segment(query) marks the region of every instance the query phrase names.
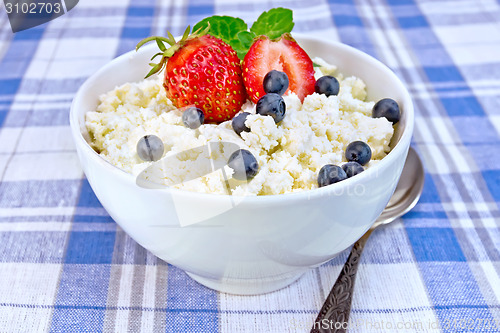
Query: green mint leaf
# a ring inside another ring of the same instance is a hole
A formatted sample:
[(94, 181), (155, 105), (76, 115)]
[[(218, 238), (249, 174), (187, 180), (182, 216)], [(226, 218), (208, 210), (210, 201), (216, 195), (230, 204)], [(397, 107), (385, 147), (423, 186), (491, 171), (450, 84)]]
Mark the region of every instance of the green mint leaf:
[(272, 39), (280, 38), (282, 34), (291, 32), (294, 26), (292, 9), (279, 8), (275, 8), (261, 14), (257, 20), (252, 26), (249, 31), (246, 23), (241, 19), (228, 16), (212, 16), (204, 19), (199, 22), (193, 27), (193, 31), (200, 31), (209, 28), (207, 33), (213, 36), (221, 39), (232, 47), (235, 51), (240, 59), (243, 59), (253, 42), (256, 36), (265, 35)]
[(242, 31), (237, 34), (237, 38), (238, 38), (242, 45), (248, 49), (253, 43), (254, 38), (256, 37), (255, 33), (247, 31)]
[(228, 16), (212, 16), (207, 18), (206, 18), (199, 22), (193, 27), (193, 31), (196, 31), (201, 28), (204, 29), (210, 24), (210, 29), (208, 30), (208, 34), (221, 39), (225, 42), (233, 47), (233, 44), (239, 42), (237, 35), (238, 32), (247, 30), (247, 24), (241, 19)]
[(237, 53), (239, 57), (242, 61), (249, 49), (253, 43), (253, 41), (256, 36), (253, 32), (245, 31), (242, 31), (238, 32), (237, 37), (239, 42), (236, 49), (233, 45), (233, 47)]
[(233, 48), (237, 54), (238, 58), (241, 60), (243, 60), (248, 51), (248, 48), (233, 47)]
[(283, 33), (290, 33), (294, 26), (293, 19), (293, 15), (292, 10), (279, 7), (280, 8), (274, 8), (262, 13), (256, 21), (255, 21), (250, 29), (251, 32), (258, 36), (261, 35), (265, 35), (272, 39), (280, 38)]
[(237, 54), (238, 58), (240, 58), (240, 60), (242, 60), (247, 52), (248, 52), (248, 47), (246, 47), (238, 40), (234, 40), (231, 46)]

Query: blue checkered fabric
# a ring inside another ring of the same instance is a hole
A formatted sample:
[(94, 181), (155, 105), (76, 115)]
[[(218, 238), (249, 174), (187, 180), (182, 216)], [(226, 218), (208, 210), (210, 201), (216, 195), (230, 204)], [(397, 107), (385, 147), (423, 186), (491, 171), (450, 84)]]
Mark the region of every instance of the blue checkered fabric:
[(500, 0), (368, 0), (248, 1), (233, 0), (163, 1), (108, 1), (84, 0), (70, 12), (48, 23), (13, 35), (3, 6), (0, 12), (0, 332), (307, 332), (347, 257), (347, 252), (309, 273), (285, 289), (267, 295), (246, 297), (218, 293), (194, 282), (180, 270), (153, 256), (127, 236), (106, 213), (84, 177), (69, 133), (68, 114), (73, 95), (88, 76), (115, 57), (132, 49), (139, 40), (150, 35), (164, 35), (167, 29), (177, 36), (188, 26), (211, 14), (231, 14), (252, 23), (264, 9), (280, 6), (294, 9), (295, 31), (338, 40), (369, 53), (391, 67), (410, 89), (416, 109), (416, 126), (412, 144), (424, 161), (426, 172), (425, 190), (417, 207), (397, 222), (374, 232), (365, 249), (357, 279), (350, 324), (352, 332), (500, 332)]

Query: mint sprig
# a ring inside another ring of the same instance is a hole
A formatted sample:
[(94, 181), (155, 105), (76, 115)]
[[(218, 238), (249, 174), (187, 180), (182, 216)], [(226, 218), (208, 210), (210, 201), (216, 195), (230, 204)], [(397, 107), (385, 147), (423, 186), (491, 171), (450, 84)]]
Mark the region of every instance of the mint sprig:
[(293, 18), (293, 14), (291, 10), (279, 7), (272, 9), (267, 12), (263, 12), (256, 21), (255, 21), (250, 29), (251, 32), (255, 33), (257, 36), (261, 35), (265, 35), (272, 39), (280, 38), (282, 34), (286, 33), (290, 33), (294, 26)]
[(253, 42), (253, 41), (256, 36), (253, 32), (251, 32), (244, 30), (246, 31), (241, 31), (236, 34), (238, 40), (234, 43), (229, 45), (231, 45), (231, 46), (236, 52), (238, 56), (242, 61), (244, 58)]
[(193, 28), (193, 30), (204, 29), (210, 25), (209, 34), (213, 36), (221, 39), (225, 42), (229, 44), (233, 43), (238, 42), (236, 35), (238, 32), (247, 30), (247, 25), (242, 19), (228, 16), (213, 16), (206, 18), (196, 24)]
[(209, 26), (208, 34), (221, 39), (232, 47), (237, 53), (239, 58), (243, 59), (253, 42), (254, 38), (261, 35), (265, 35), (272, 39), (280, 38), (283, 33), (290, 33), (294, 26), (293, 19), (293, 14), (292, 10), (279, 7), (280, 8), (274, 8), (262, 13), (259, 17), (248, 30), (247, 24), (241, 19), (228, 16), (212, 16), (204, 19), (196, 24), (193, 28), (194, 31), (201, 29), (205, 29)]

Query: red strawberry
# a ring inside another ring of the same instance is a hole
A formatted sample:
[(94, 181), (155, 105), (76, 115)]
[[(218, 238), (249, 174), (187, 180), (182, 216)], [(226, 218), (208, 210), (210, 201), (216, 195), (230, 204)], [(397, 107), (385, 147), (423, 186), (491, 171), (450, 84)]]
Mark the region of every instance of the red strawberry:
[[(161, 70), (166, 61), (164, 84), (167, 96), (177, 108), (193, 105), (199, 108), (204, 112), (206, 122), (221, 122), (230, 119), (241, 110), (241, 106), (246, 100), (246, 94), (241, 75), (240, 61), (235, 52), (231, 47), (220, 39), (209, 35), (200, 35), (195, 33), (189, 37), (185, 36), (180, 42), (175, 43), (172, 37), (159, 39), (173, 45), (167, 50), (164, 46), (161, 52), (157, 54), (163, 56), (159, 64), (152, 68), (153, 73)], [(160, 37), (151, 37), (147, 41), (156, 39)], [(144, 43), (140, 42), (139, 47)]]
[(263, 87), (263, 80), (265, 75), (272, 70), (278, 70), (286, 73), (289, 80), (289, 87), (285, 93), (286, 94), (290, 91), (294, 92), (302, 101), (306, 95), (314, 93), (314, 88), (315, 84), (313, 62), (307, 54), (289, 34), (285, 34), (276, 40), (271, 40), (266, 36), (261, 36), (253, 43), (245, 57), (242, 65), (243, 71), (243, 78), (247, 93), (255, 104), (265, 93)]

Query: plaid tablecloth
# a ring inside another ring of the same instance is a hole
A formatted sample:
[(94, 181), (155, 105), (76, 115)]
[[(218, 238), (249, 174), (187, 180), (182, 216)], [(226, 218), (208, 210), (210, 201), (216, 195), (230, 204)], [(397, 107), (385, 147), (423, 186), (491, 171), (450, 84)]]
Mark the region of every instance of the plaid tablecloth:
[(358, 274), (351, 318), (351, 332), (500, 332), (500, 1), (368, 0), (248, 1), (229, 0), (169, 1), (111, 1), (81, 0), (76, 8), (54, 21), (13, 35), (4, 8), (0, 9), (0, 332), (307, 332), (347, 256), (347, 252), (302, 277), (299, 281), (280, 291), (260, 296), (234, 296), (215, 292), (192, 281), (182, 271), (154, 257), (125, 234), (107, 214), (94, 195), (80, 167), (68, 127), (68, 113), (74, 93), (89, 75), (118, 55), (132, 49), (140, 38), (170, 30), (176, 36), (187, 26), (210, 14), (230, 14), (252, 23), (263, 10), (279, 6), (293, 8), (296, 25), (293, 30), (347, 43), (374, 56), (391, 67), (410, 89), (416, 108), (416, 125), (412, 145), (418, 150), (426, 168), (426, 182), (421, 202), (398, 222), (375, 232), (366, 247)]

